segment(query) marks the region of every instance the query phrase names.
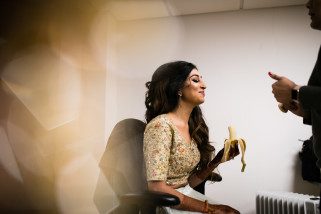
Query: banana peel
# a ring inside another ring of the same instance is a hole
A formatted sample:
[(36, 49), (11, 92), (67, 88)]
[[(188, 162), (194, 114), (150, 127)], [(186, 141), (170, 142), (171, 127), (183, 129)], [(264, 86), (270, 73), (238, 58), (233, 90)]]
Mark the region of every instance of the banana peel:
[(288, 112), (288, 108), (287, 110), (282, 103), (279, 103), (278, 106), (281, 112), (282, 110), (283, 113), (287, 113)]
[(230, 159), (230, 150), (231, 148), (235, 148), (238, 146), (240, 146), (242, 156), (241, 157), (242, 167), (241, 171), (244, 172), (246, 165), (244, 157), (245, 152), (246, 148), (246, 143), (244, 139), (240, 138), (236, 138), (236, 134), (235, 129), (231, 126), (228, 127), (229, 133), (229, 139), (226, 139), (224, 143), (224, 151), (222, 159), (222, 162), (224, 162)]

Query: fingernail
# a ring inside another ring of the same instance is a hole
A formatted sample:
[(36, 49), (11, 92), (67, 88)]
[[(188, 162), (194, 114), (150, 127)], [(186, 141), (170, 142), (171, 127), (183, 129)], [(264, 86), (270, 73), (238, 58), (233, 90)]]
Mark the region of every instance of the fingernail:
[(270, 70), (268, 73), (271, 77), (272, 73)]

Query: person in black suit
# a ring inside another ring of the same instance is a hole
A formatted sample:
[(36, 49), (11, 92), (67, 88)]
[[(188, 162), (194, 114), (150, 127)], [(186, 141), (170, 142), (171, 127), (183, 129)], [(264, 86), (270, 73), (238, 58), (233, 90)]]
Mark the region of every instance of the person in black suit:
[[(269, 74), (272, 79), (277, 80), (272, 86), (272, 92), (277, 101), (281, 103), (284, 111), (290, 110), (294, 114), (298, 116), (303, 118), (303, 123), (308, 124), (312, 126), (313, 139), (313, 143), (314, 151), (318, 159), (316, 165), (321, 169), (321, 47), (320, 47), (317, 60), (307, 85), (299, 85), (287, 78), (270, 72)], [(311, 17), (311, 27), (317, 30), (321, 30), (321, 0), (309, 0), (306, 5), (309, 10), (309, 14)]]

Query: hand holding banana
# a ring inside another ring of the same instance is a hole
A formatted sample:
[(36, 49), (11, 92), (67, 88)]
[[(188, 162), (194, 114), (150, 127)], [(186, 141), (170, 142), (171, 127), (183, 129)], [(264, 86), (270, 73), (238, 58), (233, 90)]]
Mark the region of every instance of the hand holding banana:
[(196, 176), (202, 181), (205, 180), (220, 163), (225, 162), (229, 160), (239, 154), (238, 144), (240, 146), (242, 154), (241, 160), (243, 165), (241, 171), (244, 172), (245, 166), (246, 166), (244, 158), (244, 154), (246, 149), (246, 143), (242, 138), (236, 139), (236, 136), (235, 131), (232, 126), (228, 127), (229, 131), (229, 139), (225, 140), (224, 147), (224, 148), (219, 151), (216, 155), (213, 160), (208, 163), (207, 167), (206, 167), (199, 171), (194, 174)]
[(246, 164), (244, 158), (244, 156), (246, 148), (246, 143), (244, 139), (240, 138), (236, 139), (236, 134), (234, 128), (231, 126), (228, 127), (229, 133), (229, 139), (226, 139), (224, 143), (224, 151), (223, 156), (221, 161), (224, 162), (229, 160), (232, 158), (230, 153), (231, 149), (237, 150), (239, 145), (241, 150), (242, 155), (241, 160), (242, 164), (242, 168), (241, 171), (244, 172)]

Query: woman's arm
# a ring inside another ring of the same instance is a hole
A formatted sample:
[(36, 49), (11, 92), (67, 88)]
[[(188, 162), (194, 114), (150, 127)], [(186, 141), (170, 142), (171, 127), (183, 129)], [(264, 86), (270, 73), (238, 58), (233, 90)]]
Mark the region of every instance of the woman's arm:
[[(188, 180), (190, 186), (193, 188), (198, 185), (202, 182), (211, 174), (213, 170), (219, 166), (222, 162), (222, 158), (224, 153), (224, 148), (217, 153), (217, 154), (213, 160), (208, 163), (207, 167), (202, 169), (195, 172), (191, 175), (190, 176)], [(229, 158), (227, 161), (231, 160), (232, 159), (239, 154), (238, 146), (237, 148), (236, 146), (235, 149), (231, 148), (229, 152), (230, 152)]]
[(217, 166), (221, 163), (215, 163), (217, 164), (213, 164), (212, 167), (207, 167), (206, 169), (200, 170), (195, 171), (194, 173), (189, 176), (188, 181), (189, 185), (193, 188), (197, 186), (209, 177), (214, 169), (218, 167)]
[(148, 189), (152, 191), (162, 192), (170, 194), (177, 196), (180, 200), (180, 204), (174, 207), (173, 208), (181, 210), (198, 212), (202, 212), (206, 211), (204, 210), (206, 205), (205, 202), (189, 197), (179, 192), (175, 189), (169, 185), (168, 185), (163, 181), (149, 181), (148, 184)]
[(223, 150), (224, 150), (223, 148), (207, 166), (206, 168), (199, 170), (195, 171), (194, 173), (190, 175), (188, 179), (189, 185), (193, 188), (195, 187), (204, 181), (221, 162), (221, 160), (223, 156)]
[(225, 205), (220, 205), (208, 204), (207, 201), (201, 201), (190, 197), (183, 194), (179, 192), (175, 189), (168, 185), (163, 181), (149, 181), (148, 184), (148, 189), (152, 191), (155, 191), (167, 193), (177, 196), (180, 200), (180, 204), (174, 207), (173, 208), (186, 211), (190, 211), (203, 213), (207, 213), (212, 214), (210, 213), (221, 214), (239, 214), (239, 212), (233, 208), (229, 206)]

